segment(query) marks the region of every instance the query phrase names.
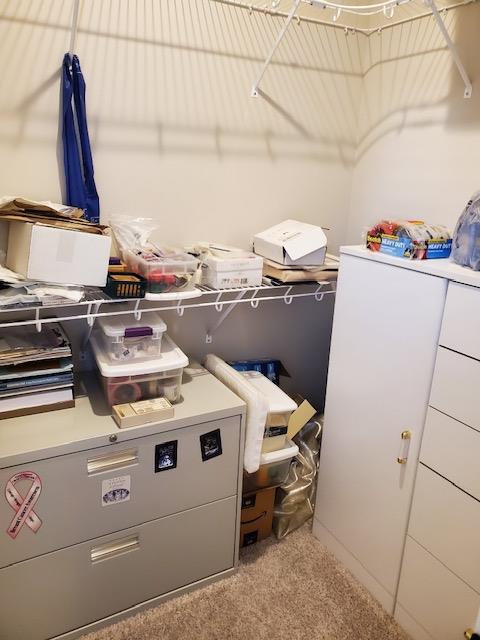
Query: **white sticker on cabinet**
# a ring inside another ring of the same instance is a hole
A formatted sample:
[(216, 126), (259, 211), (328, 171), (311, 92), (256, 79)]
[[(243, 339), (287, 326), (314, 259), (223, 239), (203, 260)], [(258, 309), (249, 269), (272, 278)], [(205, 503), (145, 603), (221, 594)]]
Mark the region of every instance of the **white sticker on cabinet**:
[(102, 506), (107, 506), (120, 503), (125, 502), (130, 500), (131, 478), (131, 475), (126, 475), (107, 479), (102, 481), (102, 497), (101, 495)]

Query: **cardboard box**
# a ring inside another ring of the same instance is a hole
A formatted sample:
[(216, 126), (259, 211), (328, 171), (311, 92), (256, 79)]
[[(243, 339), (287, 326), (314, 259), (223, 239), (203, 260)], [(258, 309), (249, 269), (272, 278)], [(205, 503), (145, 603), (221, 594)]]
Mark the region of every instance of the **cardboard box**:
[(280, 264), (291, 266), (295, 265), (312, 266), (322, 265), (325, 259), (327, 246), (327, 239), (323, 231), (320, 227), (293, 220), (287, 220), (254, 236), (253, 242), (255, 253)]
[(275, 500), (276, 487), (269, 488), (246, 494), (242, 498), (240, 538), (240, 546), (244, 547), (266, 538), (271, 534), (272, 529), (274, 504)]
[(63, 229), (45, 225), (20, 222), (10, 222), (6, 263), (7, 267), (29, 279), (61, 284), (71, 284), (93, 286), (104, 286), (106, 282), (110, 251), (111, 238), (107, 236)]

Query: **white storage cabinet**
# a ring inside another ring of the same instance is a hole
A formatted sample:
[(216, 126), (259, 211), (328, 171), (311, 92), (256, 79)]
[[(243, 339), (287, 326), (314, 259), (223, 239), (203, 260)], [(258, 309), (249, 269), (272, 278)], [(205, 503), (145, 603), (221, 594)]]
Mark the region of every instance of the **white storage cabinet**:
[[(21, 527), (14, 524), (23, 507), (14, 508), (7, 500), (0, 501), (0, 529), (3, 533), (0, 548), (0, 640), (44, 640), (57, 637), (73, 638), (169, 596), (232, 573), (237, 563), (243, 448), (244, 403), (207, 372), (198, 368), (193, 376), (187, 373), (182, 390), (183, 402), (175, 407), (175, 417), (155, 425), (118, 430), (98, 391), (77, 399), (76, 408), (35, 416), (2, 421), (0, 436), (0, 482), (4, 491), (18, 492), (17, 498), (23, 505), (36, 483), (41, 486), (31, 514)], [(87, 385), (95, 386), (95, 378), (90, 378)]]

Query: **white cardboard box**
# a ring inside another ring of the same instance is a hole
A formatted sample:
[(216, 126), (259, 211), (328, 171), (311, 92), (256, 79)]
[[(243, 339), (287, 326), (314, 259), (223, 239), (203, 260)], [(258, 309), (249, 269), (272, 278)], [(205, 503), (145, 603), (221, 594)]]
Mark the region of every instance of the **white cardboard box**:
[(204, 260), (204, 284), (218, 289), (222, 289), (245, 286), (260, 286), (262, 282), (263, 270), (263, 258), (253, 253), (221, 245), (217, 248), (212, 248)]
[(255, 235), (253, 240), (255, 253), (278, 263), (290, 266), (298, 265), (315, 266), (324, 264), (327, 247), (327, 239), (324, 232), (320, 227), (293, 220), (287, 220)]
[(11, 222), (9, 226), (9, 233), (6, 263), (7, 267), (29, 279), (62, 284), (73, 284), (91, 286), (102, 286), (106, 284), (111, 241), (108, 236), (57, 228), (37, 223)]

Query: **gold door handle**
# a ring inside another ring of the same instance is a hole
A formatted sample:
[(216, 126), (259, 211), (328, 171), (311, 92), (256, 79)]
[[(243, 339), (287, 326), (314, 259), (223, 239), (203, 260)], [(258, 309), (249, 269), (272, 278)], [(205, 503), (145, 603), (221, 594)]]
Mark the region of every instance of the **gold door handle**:
[(468, 640), (479, 640), (480, 636), (480, 635), (470, 628), (464, 631), (464, 637)]
[(401, 440), (402, 440), (399, 454), (396, 461), (400, 464), (406, 464), (408, 460), (408, 454), (410, 443), (412, 436), (412, 432), (409, 430), (404, 430), (401, 434)]

